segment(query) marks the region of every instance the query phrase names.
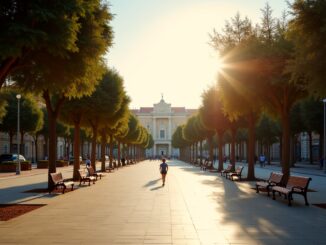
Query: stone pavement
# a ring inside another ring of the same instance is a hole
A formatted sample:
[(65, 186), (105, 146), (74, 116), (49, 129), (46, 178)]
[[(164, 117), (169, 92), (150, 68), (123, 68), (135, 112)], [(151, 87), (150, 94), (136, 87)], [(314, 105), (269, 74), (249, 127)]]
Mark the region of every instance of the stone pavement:
[[(326, 211), (313, 205), (306, 207), (301, 196), (294, 196), (293, 207), (288, 207), (285, 201), (280, 198), (275, 202), (263, 193), (258, 195), (251, 187), (254, 183), (246, 182), (233, 182), (219, 176), (215, 173), (203, 172), (198, 168), (179, 161), (169, 162), (170, 166), (166, 186), (162, 188), (158, 168), (159, 161), (145, 161), (136, 165), (124, 168), (109, 174), (94, 185), (82, 187), (75, 191), (60, 195), (23, 196), (17, 192), (23, 189), (46, 187), (46, 174), (42, 174), (23, 177), (0, 179), (0, 203), (25, 201), (23, 203), (43, 203), (48, 205), (6, 222), (0, 222), (0, 244), (251, 244), (319, 244), (326, 244), (323, 231), (326, 231)], [(310, 187), (317, 191), (308, 194), (309, 203), (326, 202), (325, 188), (326, 184), (326, 178), (321, 176), (312, 176), (313, 180)], [(256, 168), (256, 176), (261, 177), (267, 176), (271, 170), (265, 168)], [(69, 175), (70, 169), (64, 175)], [(7, 197), (3, 199), (4, 192)]]

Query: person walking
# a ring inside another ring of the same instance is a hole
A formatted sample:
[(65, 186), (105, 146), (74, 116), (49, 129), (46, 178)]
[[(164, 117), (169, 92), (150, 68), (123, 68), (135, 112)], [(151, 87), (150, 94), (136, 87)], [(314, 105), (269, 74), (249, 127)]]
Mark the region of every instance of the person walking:
[(85, 162), (86, 163), (86, 167), (90, 167), (91, 165), (91, 161), (88, 155), (87, 158)]
[(160, 165), (160, 172), (162, 176), (162, 186), (166, 185), (165, 184), (166, 175), (168, 171), (168, 164), (166, 162), (166, 158), (165, 160), (163, 157), (162, 162)]
[(262, 154), (259, 156), (259, 160), (261, 167), (264, 167), (265, 165), (266, 158), (264, 154)]

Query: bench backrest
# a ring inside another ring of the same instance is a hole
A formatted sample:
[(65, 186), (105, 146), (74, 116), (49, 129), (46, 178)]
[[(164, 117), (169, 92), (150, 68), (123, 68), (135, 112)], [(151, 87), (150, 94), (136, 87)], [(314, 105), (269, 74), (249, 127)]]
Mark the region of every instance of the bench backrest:
[[(238, 166), (235, 171), (237, 175), (238, 174), (241, 174), (244, 167), (242, 166)], [(232, 166), (232, 165), (231, 164), (231, 166)]]
[(281, 184), (283, 178), (283, 174), (282, 173), (278, 173), (272, 172), (268, 181), (268, 182), (276, 184)]
[(227, 168), (224, 170), (231, 171), (232, 169), (232, 164), (228, 164)]
[(57, 173), (50, 173), (50, 175), (54, 184), (56, 184), (63, 181), (63, 177), (61, 172)]
[(311, 179), (312, 178), (297, 176), (290, 176), (289, 178), (286, 186), (287, 188), (298, 187), (302, 188), (306, 190), (308, 187), (309, 183)]
[(81, 178), (87, 177), (87, 174), (84, 169), (82, 169), (78, 170), (78, 171)]
[(95, 173), (95, 172), (92, 166), (91, 166), (87, 168), (88, 171), (90, 176), (94, 175)]

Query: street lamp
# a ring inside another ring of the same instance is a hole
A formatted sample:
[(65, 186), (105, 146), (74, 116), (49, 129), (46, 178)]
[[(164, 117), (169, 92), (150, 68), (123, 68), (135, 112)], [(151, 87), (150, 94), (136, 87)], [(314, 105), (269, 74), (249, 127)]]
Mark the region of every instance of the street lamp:
[(324, 144), (323, 149), (324, 147), (323, 162), (323, 166), (325, 174), (326, 172), (326, 97), (324, 100), (323, 98), (324, 110)]
[(18, 105), (17, 114), (17, 156), (18, 154), (17, 158), (18, 162), (17, 163), (16, 171), (16, 175), (19, 175), (21, 170), (20, 159), (19, 154), (20, 156), (20, 145), (19, 141), (20, 127), (20, 103), (21, 95), (19, 94), (16, 95)]

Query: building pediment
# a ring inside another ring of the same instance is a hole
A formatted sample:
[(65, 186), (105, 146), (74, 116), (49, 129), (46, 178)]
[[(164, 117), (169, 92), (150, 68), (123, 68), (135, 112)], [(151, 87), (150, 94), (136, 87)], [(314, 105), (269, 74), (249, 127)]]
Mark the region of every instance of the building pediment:
[(154, 108), (153, 112), (156, 113), (161, 113), (159, 114), (163, 113), (163, 114), (167, 113), (171, 113), (171, 104), (166, 103), (163, 99), (163, 97), (160, 102), (156, 104), (154, 104)]

